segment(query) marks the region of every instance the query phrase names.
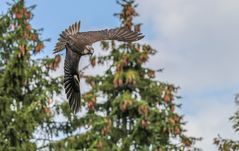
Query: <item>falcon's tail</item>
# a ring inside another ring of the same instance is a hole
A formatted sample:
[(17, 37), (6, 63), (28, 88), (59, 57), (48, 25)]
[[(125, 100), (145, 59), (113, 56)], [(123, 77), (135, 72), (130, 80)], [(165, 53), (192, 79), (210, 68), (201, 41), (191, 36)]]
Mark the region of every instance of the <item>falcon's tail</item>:
[(81, 21), (77, 22), (68, 27), (68, 29), (66, 29), (60, 34), (60, 38), (58, 38), (58, 41), (53, 51), (55, 51), (52, 53), (56, 53), (64, 49), (66, 44), (68, 41), (68, 39), (69, 35), (73, 35), (77, 33), (78, 31), (79, 33), (80, 27), (80, 22)]
[(141, 35), (143, 34), (138, 32), (132, 31), (130, 30), (125, 27), (120, 27), (122, 28), (117, 28), (108, 30), (107, 32), (109, 39), (114, 40), (122, 41), (127, 42), (131, 42), (139, 40), (145, 37), (143, 36), (145, 35)]

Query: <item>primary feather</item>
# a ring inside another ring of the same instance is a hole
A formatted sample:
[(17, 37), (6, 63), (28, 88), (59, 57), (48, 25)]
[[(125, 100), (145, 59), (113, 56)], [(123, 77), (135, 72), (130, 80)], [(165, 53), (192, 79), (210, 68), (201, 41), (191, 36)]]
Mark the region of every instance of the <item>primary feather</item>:
[(75, 114), (78, 110), (80, 105), (81, 96), (80, 89), (80, 77), (78, 73), (78, 66), (80, 58), (80, 55), (79, 55), (73, 51), (71, 49), (67, 44), (66, 47), (66, 54), (64, 66), (64, 83), (65, 91), (67, 98), (68, 98), (70, 107), (74, 112)]

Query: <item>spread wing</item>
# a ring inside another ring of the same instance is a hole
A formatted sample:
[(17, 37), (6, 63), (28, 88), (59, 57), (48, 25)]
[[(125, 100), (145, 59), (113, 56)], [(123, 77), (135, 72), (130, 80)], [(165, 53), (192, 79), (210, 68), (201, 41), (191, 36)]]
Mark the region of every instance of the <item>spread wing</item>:
[(76, 22), (63, 31), (60, 35), (60, 37), (57, 42), (53, 53), (56, 53), (62, 51), (67, 43), (71, 45), (71, 47), (77, 47), (77, 49), (83, 49), (85, 45), (90, 45), (95, 42), (103, 40), (115, 40), (127, 42), (131, 42), (139, 40), (143, 38), (144, 37), (142, 34), (142, 33), (132, 31), (124, 27), (111, 29), (107, 29), (98, 31), (80, 32), (79, 33), (80, 27), (80, 22)]
[(84, 45), (92, 44), (92, 43), (103, 40), (115, 40), (127, 42), (131, 42), (139, 40), (143, 38), (144, 37), (142, 34), (142, 33), (132, 31), (124, 27), (122, 27), (120, 28), (108, 29), (97, 31), (81, 32), (74, 35), (76, 39), (81, 39), (81, 42), (85, 44)]
[(65, 46), (68, 42), (69, 44), (69, 36), (74, 35), (79, 32), (80, 28), (80, 22), (77, 22), (71, 25), (60, 34), (60, 38), (58, 38), (58, 41), (55, 46), (53, 54), (54, 53), (56, 53), (61, 51), (66, 48), (65, 47)]
[(78, 66), (80, 58), (80, 57), (78, 54), (71, 50), (69, 46), (67, 44), (66, 47), (66, 54), (64, 66), (64, 85), (65, 91), (67, 98), (69, 101), (70, 108), (76, 113), (79, 109), (81, 100), (80, 85), (80, 78), (78, 72)]

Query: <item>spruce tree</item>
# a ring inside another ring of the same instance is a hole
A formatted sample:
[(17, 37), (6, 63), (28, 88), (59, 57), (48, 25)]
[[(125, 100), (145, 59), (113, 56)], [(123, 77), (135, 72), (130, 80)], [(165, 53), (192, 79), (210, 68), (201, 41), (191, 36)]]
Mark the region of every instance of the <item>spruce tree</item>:
[[(103, 75), (81, 75), (90, 86), (90, 90), (83, 95), (82, 110), (81, 116), (70, 114), (69, 108), (63, 103), (58, 111), (64, 113), (67, 122), (61, 126), (69, 128), (62, 131), (67, 135), (64, 139), (51, 143), (51, 147), (57, 149), (93, 150), (116, 151), (121, 150), (125, 151), (132, 150), (158, 151), (175, 150), (181, 150), (194, 149), (193, 145), (197, 139), (185, 135), (183, 116), (178, 114), (175, 109), (181, 106), (176, 103), (178, 88), (171, 84), (155, 80), (156, 72), (160, 72), (160, 70), (145, 67), (145, 63), (150, 61), (150, 59), (157, 51), (147, 44), (133, 43), (116, 43), (113, 41), (103, 41), (101, 44), (103, 50), (108, 51), (108, 55), (98, 56), (92, 57), (90, 61), (93, 68), (91, 70), (95, 70), (99, 64), (108, 67)], [(137, 5), (134, 0), (122, 0), (116, 2), (123, 8), (120, 13), (115, 14), (119, 19), (123, 27), (140, 32), (141, 24), (136, 24), (132, 21), (138, 14), (135, 9)]]
[[(35, 6), (26, 7), (24, 0), (19, 0), (8, 3), (9, 7), (8, 11), (0, 16), (0, 120), (0, 150), (36, 150), (40, 139), (47, 139), (51, 134), (49, 124), (51, 123), (53, 115), (49, 106), (52, 102), (53, 96), (60, 93), (61, 88), (60, 84), (62, 79), (58, 78), (52, 78), (49, 74), (50, 70), (56, 69), (60, 61), (60, 56), (56, 56), (55, 58), (40, 58), (39, 55), (42, 51), (44, 47), (44, 40), (41, 40), (40, 36), (41, 30), (34, 29), (29, 22), (33, 18), (32, 11)], [(38, 131), (46, 131), (43, 138)]]

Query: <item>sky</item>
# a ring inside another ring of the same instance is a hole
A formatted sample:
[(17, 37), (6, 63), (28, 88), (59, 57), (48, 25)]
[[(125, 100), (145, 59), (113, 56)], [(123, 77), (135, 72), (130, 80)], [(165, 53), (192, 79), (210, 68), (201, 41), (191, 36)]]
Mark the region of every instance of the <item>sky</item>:
[[(146, 43), (158, 50), (158, 54), (150, 59), (147, 66), (155, 69), (164, 68), (163, 73), (158, 73), (156, 79), (175, 84), (181, 88), (178, 94), (183, 98), (177, 101), (183, 104), (182, 108), (178, 111), (184, 115), (184, 118), (187, 123), (185, 127), (188, 131), (187, 134), (198, 137), (203, 137), (202, 141), (196, 145), (206, 151), (215, 151), (216, 147), (213, 144), (213, 138), (219, 134), (225, 138), (233, 138), (238, 140), (239, 138), (233, 131), (231, 122), (228, 119), (237, 109), (234, 102), (234, 97), (239, 91), (239, 71), (236, 67), (239, 62), (239, 43), (238, 39), (239, 31), (239, 1), (233, 0), (202, 0), (198, 1), (186, 0), (138, 0), (139, 5), (137, 9), (140, 15), (135, 22), (143, 23), (142, 30), (145, 37), (140, 43)], [(52, 51), (59, 35), (61, 31), (74, 22), (81, 20), (81, 31), (93, 30), (119, 26), (119, 20), (112, 15), (120, 10), (120, 6), (116, 5), (115, 0), (89, 0), (85, 1), (81, 0), (62, 1), (56, 0), (43, 0), (39, 1), (27, 1), (27, 5), (37, 4), (32, 22), (33, 28), (44, 28), (42, 38), (51, 38), (51, 42), (46, 43), (43, 55), (52, 55)], [(5, 12), (7, 7), (6, 0), (1, 0), (0, 5), (0, 12)], [(62, 74), (63, 69), (54, 74)], [(99, 45), (95, 44), (96, 49), (99, 49)], [(83, 59), (83, 64), (89, 60)], [(100, 51), (95, 52), (100, 54)]]

